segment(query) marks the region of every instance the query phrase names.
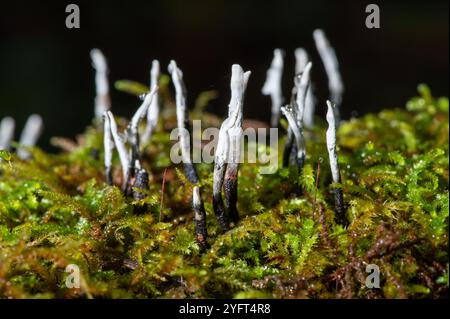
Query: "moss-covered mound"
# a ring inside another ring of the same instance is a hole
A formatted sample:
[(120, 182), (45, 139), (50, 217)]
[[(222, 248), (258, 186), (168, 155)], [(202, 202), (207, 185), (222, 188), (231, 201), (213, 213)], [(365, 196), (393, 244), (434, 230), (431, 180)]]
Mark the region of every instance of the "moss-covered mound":
[[(304, 192), (300, 197), (295, 194), (297, 175), (292, 169), (280, 168), (272, 175), (260, 175), (258, 164), (243, 164), (239, 172), (238, 208), (242, 219), (226, 233), (221, 233), (212, 209), (212, 164), (197, 164), (206, 208), (210, 248), (202, 253), (195, 241), (191, 206), (192, 187), (169, 158), (170, 146), (169, 132), (175, 121), (173, 102), (168, 94), (163, 94), (163, 113), (159, 129), (145, 148), (142, 164), (150, 173), (150, 188), (145, 199), (137, 202), (123, 196), (119, 188), (106, 185), (103, 166), (102, 129), (93, 124), (76, 142), (60, 138), (52, 141), (64, 150), (59, 155), (48, 154), (38, 149), (29, 150), (33, 156), (30, 161), (22, 161), (13, 154), (2, 151), (0, 163), (0, 298), (203, 298), (207, 297), (332, 298), (413, 298), (438, 297), (448, 293), (449, 137), (448, 98), (432, 98), (426, 87), (420, 86), (421, 96), (411, 99), (404, 109), (391, 109), (344, 122), (338, 130), (339, 162), (349, 225), (345, 228), (334, 221), (334, 204), (325, 138), (326, 123), (319, 120), (316, 127), (307, 133), (307, 160), (301, 180)], [(380, 289), (365, 287), (367, 264), (376, 264), (380, 270)], [(81, 288), (66, 287), (66, 267), (72, 263), (80, 268)], [(122, 184), (118, 158), (114, 158), (114, 185)], [(215, 116), (204, 114), (202, 123), (221, 124)], [(146, 204), (146, 212), (138, 213), (135, 207)], [(285, 137), (281, 137), (279, 145), (281, 153)], [(119, 120), (119, 125), (126, 126), (126, 120)], [(194, 112), (191, 118), (198, 118), (200, 113)]]

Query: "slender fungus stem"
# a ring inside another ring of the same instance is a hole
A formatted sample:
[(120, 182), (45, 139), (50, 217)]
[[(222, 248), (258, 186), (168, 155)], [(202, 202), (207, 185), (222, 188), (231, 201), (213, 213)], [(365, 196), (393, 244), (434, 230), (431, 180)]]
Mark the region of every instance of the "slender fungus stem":
[(320, 29), (316, 29), (313, 33), (313, 35), (317, 49), (324, 65), (327, 74), (330, 93), (330, 100), (335, 103), (336, 107), (335, 109), (336, 117), (336, 125), (339, 125), (340, 119), (340, 108), (342, 100), (342, 96), (344, 91), (344, 87), (339, 69), (339, 64), (336, 56), (335, 51), (327, 39), (324, 32)]
[(13, 118), (11, 117), (4, 117), (0, 123), (0, 150), (9, 150), (11, 142), (13, 139), (15, 126), (15, 122)]
[(112, 169), (112, 159), (114, 147), (114, 142), (111, 133), (111, 125), (109, 117), (106, 111), (105, 111), (103, 116), (104, 122), (104, 157), (105, 171), (106, 181), (108, 185), (112, 185), (113, 184), (111, 167)]
[(192, 199), (192, 204), (194, 212), (195, 226), (195, 236), (198, 244), (202, 249), (207, 248), (206, 215), (201, 195), (201, 190), (198, 185), (199, 181), (198, 175), (195, 167), (191, 160), (190, 145), (190, 136), (188, 112), (186, 104), (186, 88), (183, 79), (183, 74), (177, 66), (175, 61), (173, 59), (169, 65), (168, 70), (172, 77), (172, 81), (174, 85), (176, 94), (176, 104), (177, 124), (180, 136), (180, 145), (182, 157), (184, 165), (184, 172), (187, 179), (194, 184)]
[[(290, 130), (288, 134), (288, 138), (284, 152), (284, 164), (289, 163), (289, 157), (292, 152), (296, 152), (295, 155), (298, 173), (301, 177), (306, 156), (305, 140), (303, 134), (303, 117), (305, 106), (306, 95), (308, 90), (310, 81), (309, 76), (312, 67), (312, 63), (308, 62), (302, 75), (297, 75), (294, 80), (295, 86), (295, 101), (292, 101), (292, 105), (281, 108), (282, 111), (288, 121)], [(295, 138), (295, 145), (291, 142), (292, 136), (292, 132)], [(298, 190), (298, 194), (301, 195), (301, 189), (299, 185)], [(290, 147), (291, 152), (288, 151)]]
[[(290, 126), (288, 126), (287, 134), (287, 138), (285, 144), (283, 152), (283, 159), (282, 163), (283, 167), (288, 167), (294, 158), (294, 163), (295, 161), (297, 150), (296, 145), (294, 142), (294, 136)], [(291, 91), (291, 95), (290, 102), (291, 105), (295, 105), (296, 103), (297, 87), (295, 78), (301, 75), (297, 75), (294, 78), (294, 86)]]
[(227, 130), (230, 129), (226, 118), (223, 123), (219, 132), (218, 142), (216, 150), (215, 157), (213, 180), (213, 208), (219, 224), (223, 231), (227, 231), (229, 228), (228, 216), (226, 214), (221, 192), (223, 186), (223, 182), (226, 168), (226, 164), (228, 151), (228, 135)]
[[(31, 147), (35, 146), (35, 145), (43, 130), (43, 121), (40, 115), (32, 114), (28, 119), (23, 130), (21, 135), (19, 144), (24, 146)], [(30, 156), (29, 152), (21, 148), (17, 152), (18, 156), (22, 159), (28, 159)]]
[(205, 210), (203, 202), (201, 198), (200, 190), (199, 186), (194, 186), (193, 191), (193, 197), (192, 204), (194, 212), (195, 228), (195, 232), (196, 240), (202, 250), (206, 249), (208, 246), (206, 239), (207, 239), (206, 216)]
[[(336, 116), (334, 112), (335, 107), (331, 101), (327, 101), (327, 106), (328, 108), (326, 118), (329, 125), (326, 134), (326, 139), (329, 156), (330, 168), (331, 170), (333, 183), (340, 183), (341, 181), (340, 173), (338, 165), (338, 159), (336, 149)], [(335, 205), (336, 221), (341, 224), (346, 224), (347, 222), (345, 214), (345, 211), (342, 188), (338, 187), (334, 189)]]
[[(148, 143), (150, 141), (153, 131), (156, 127), (158, 122), (159, 114), (159, 93), (157, 92), (153, 98), (147, 113), (147, 121), (145, 130), (142, 139), (144, 143)], [(150, 74), (150, 87), (152, 88), (158, 85), (160, 74), (160, 65), (158, 60), (152, 60), (152, 66)]]
[(177, 66), (176, 62), (172, 60), (169, 65), (168, 70), (172, 77), (172, 81), (174, 85), (176, 93), (176, 103), (177, 125), (180, 136), (180, 143), (181, 153), (184, 165), (184, 170), (186, 177), (191, 183), (195, 184), (199, 181), (197, 173), (191, 159), (190, 146), (189, 121), (186, 103), (186, 89), (183, 80), (183, 73)]
[[(281, 111), (288, 121), (290, 127), (292, 131), (295, 138), (295, 144), (297, 152), (296, 157), (297, 167), (299, 171), (299, 175), (301, 175), (302, 170), (306, 154), (305, 149), (305, 144), (301, 129), (298, 124), (297, 119), (297, 110), (290, 105), (287, 105), (283, 107), (282, 106)], [(298, 193), (301, 194), (300, 185)]]
[(304, 149), (299, 149), (297, 141), (294, 145), (294, 137), (291, 124), (289, 124), (288, 134), (283, 153), (283, 167), (288, 167), (291, 157), (295, 158), (295, 159), (300, 175), (303, 167), (303, 162), (306, 155), (306, 152), (304, 148), (303, 123), (303, 119), (305, 111), (305, 107), (310, 85), (310, 72), (313, 64), (309, 61), (304, 68), (302, 74), (297, 74), (294, 79), (294, 83), (295, 85), (292, 92), (291, 104), (295, 113), (295, 119), (297, 128), (300, 135), (299, 138)]
[(108, 72), (108, 68), (105, 57), (102, 52), (98, 49), (92, 49), (90, 53), (91, 58), (93, 67), (96, 71), (95, 80), (96, 87), (95, 108), (95, 114), (96, 118), (101, 118), (106, 110), (107, 112), (111, 107), (111, 102), (109, 94), (109, 86), (107, 74)]
[(119, 154), (120, 161), (122, 166), (123, 178), (122, 190), (126, 193), (128, 193), (128, 188), (130, 177), (130, 171), (129, 173), (130, 166), (130, 162), (128, 153), (125, 144), (123, 136), (119, 134), (116, 122), (112, 113), (109, 110), (107, 113), (109, 119), (111, 131), (115, 145)]
[[(236, 223), (238, 219), (238, 213), (236, 208), (237, 196), (237, 183), (238, 167), (240, 155), (240, 146), (242, 134), (242, 117), (243, 119), (242, 109), (245, 92), (250, 74), (250, 71), (244, 72), (240, 65), (236, 64), (232, 66), (232, 74), (230, 83), (231, 93), (228, 116), (223, 122), (219, 132), (218, 143), (215, 155), (215, 160), (213, 190), (213, 207), (220, 226), (224, 232), (229, 229), (229, 218)], [(224, 189), (228, 213), (226, 213), (221, 192), (223, 187)]]
[(143, 102), (134, 115), (131, 120), (128, 129), (128, 138), (131, 145), (130, 173), (134, 176), (134, 170), (136, 165), (136, 161), (140, 158), (140, 144), (139, 129), (139, 125), (142, 120), (146, 115), (151, 104), (158, 90), (158, 86), (154, 86), (149, 94), (146, 95)]
[(280, 116), (280, 109), (283, 103), (282, 88), (281, 84), (282, 80), (283, 66), (283, 51), (280, 49), (274, 49), (274, 56), (270, 67), (267, 72), (266, 81), (262, 88), (262, 94), (266, 95), (270, 95), (272, 104), (271, 113), (271, 127), (278, 127), (279, 120)]
[[(312, 84), (311, 81), (308, 89), (305, 102), (305, 107), (303, 119), (303, 122), (306, 127), (310, 128), (314, 126), (315, 101), (315, 98), (313, 92)], [(296, 74), (302, 74), (304, 71), (309, 59), (307, 52), (302, 48), (297, 48), (295, 51), (295, 57), (296, 61), (295, 70)]]
[(305, 110), (305, 105), (307, 93), (309, 88), (310, 80), (310, 71), (312, 67), (312, 63), (308, 62), (301, 76), (297, 76), (295, 79), (295, 82), (297, 90), (296, 99), (296, 103), (298, 108), (297, 117), (297, 123), (299, 127), (303, 130), (303, 118)]
[[(140, 190), (149, 190), (149, 176), (146, 170), (144, 169), (138, 169), (133, 187), (133, 191), (132, 192), (134, 201), (135, 200), (140, 200), (144, 199), (147, 195), (141, 192)], [(144, 213), (147, 209), (147, 205), (142, 205), (144, 206), (135, 206), (135, 207), (134, 211), (139, 214)]]

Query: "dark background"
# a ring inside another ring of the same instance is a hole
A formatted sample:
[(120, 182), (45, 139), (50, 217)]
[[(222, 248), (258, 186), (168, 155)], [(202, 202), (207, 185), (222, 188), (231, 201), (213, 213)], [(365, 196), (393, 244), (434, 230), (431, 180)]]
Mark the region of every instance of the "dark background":
[[(152, 59), (158, 58), (165, 73), (170, 59), (175, 59), (183, 71), (188, 92), (188, 101), (191, 105), (202, 90), (217, 89), (221, 96), (206, 109), (224, 116), (229, 97), (229, 83), (231, 64), (238, 63), (252, 72), (247, 92), (244, 113), (247, 118), (269, 120), (270, 98), (260, 94), (267, 68), (270, 64), (274, 47), (286, 49), (284, 83), (285, 96), (289, 97), (294, 71), (294, 48), (301, 46), (307, 49), (315, 63), (313, 74), (322, 113), (324, 100), (327, 96), (327, 80), (312, 39), (312, 31), (319, 27), (324, 29), (340, 60), (345, 88), (343, 116), (359, 115), (388, 107), (402, 107), (408, 98), (416, 94), (416, 85), (423, 82), (429, 84), (435, 96), (448, 95), (448, 54), (449, 18), (448, 1), (288, 1), (129, 1), (74, 1), (17, 1), (0, 4), (0, 118), (9, 114), (17, 120), (16, 139), (29, 113), (38, 113), (43, 116), (46, 128), (39, 145), (49, 148), (48, 139), (52, 136), (72, 136), (83, 131), (93, 117), (94, 75), (89, 56), (90, 49), (98, 46), (105, 54), (109, 62), (113, 109), (115, 114), (130, 116), (140, 103), (135, 97), (113, 90), (113, 82), (119, 79), (131, 79), (145, 83), (149, 82), (149, 67)], [(370, 3), (379, 4), (381, 13), (381, 29), (365, 28), (365, 6)], [(79, 4), (81, 13), (81, 29), (67, 29), (65, 7), (70, 3)]]

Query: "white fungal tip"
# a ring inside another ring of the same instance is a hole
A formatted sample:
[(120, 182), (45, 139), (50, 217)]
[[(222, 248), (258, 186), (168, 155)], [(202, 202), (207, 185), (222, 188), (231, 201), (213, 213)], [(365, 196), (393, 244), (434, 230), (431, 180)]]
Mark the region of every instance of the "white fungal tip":
[(284, 51), (278, 48), (276, 49), (274, 49), (274, 57), (272, 63), (272, 67), (278, 68), (282, 68), (283, 67), (283, 63)]
[(307, 53), (305, 49), (301, 48), (297, 48), (294, 53), (295, 57), (295, 62), (296, 60), (295, 66), (295, 70), (296, 74), (302, 73), (307, 63), (309, 58)]
[[(23, 139), (27, 141), (36, 141), (42, 131), (43, 127), (43, 121), (41, 116), (37, 114), (32, 114), (28, 119), (25, 125), (22, 137), (24, 137)], [(34, 145), (34, 143), (31, 144)]]
[(110, 109), (111, 105), (109, 94), (109, 85), (107, 76), (108, 70), (106, 60), (102, 52), (98, 49), (92, 49), (90, 52), (91, 59), (92, 61), (92, 65), (96, 71), (95, 80), (96, 89), (95, 108), (95, 115), (98, 119), (102, 116), (104, 111)]
[(233, 64), (232, 67), (232, 72), (230, 84), (231, 90), (237, 90), (242, 89), (242, 94), (246, 87), (248, 82), (248, 80), (251, 74), (251, 71), (248, 71), (244, 72), (243, 68), (238, 64)]
[(319, 42), (320, 43), (326, 43), (327, 41), (324, 31), (321, 29), (315, 29), (313, 32), (313, 36), (314, 40)]
[[(36, 114), (32, 114), (28, 119), (22, 132), (19, 145), (20, 144), (24, 146), (31, 147), (35, 146), (37, 141), (41, 134), (43, 129), (43, 121), (40, 115)], [(23, 149), (18, 149), (18, 156), (23, 159), (29, 158), (29, 153)]]
[(4, 117), (0, 123), (0, 150), (8, 150), (9, 148), (14, 135), (15, 123), (14, 119), (11, 117)]
[(261, 90), (262, 94), (267, 95), (276, 95), (277, 100), (281, 101), (281, 80), (283, 69), (283, 58), (284, 52), (280, 49), (274, 49), (274, 55), (272, 60), (271, 65), (267, 72), (266, 80)]
[(90, 55), (92, 60), (93, 66), (97, 71), (102, 72), (107, 72), (107, 66), (106, 59), (102, 52), (99, 49), (95, 48), (90, 51)]
[(176, 70), (178, 74), (182, 76), (182, 73), (180, 69), (179, 69), (175, 60), (171, 60), (168, 66), (168, 72), (171, 74)]
[(238, 64), (233, 64), (232, 67), (232, 75), (231, 77), (233, 82), (234, 79), (234, 81), (238, 80), (238, 77), (241, 77), (244, 72), (242, 67)]
[(303, 48), (297, 48), (296, 50), (295, 48), (294, 54), (296, 58), (302, 60), (306, 60), (308, 59), (308, 55), (305, 49)]
[(245, 86), (247, 85), (250, 75), (251, 75), (251, 71), (246, 71), (244, 74), (244, 80)]
[(232, 73), (230, 83), (231, 94), (231, 98), (229, 106), (229, 117), (231, 115), (239, 117), (239, 122), (241, 121), (242, 115), (242, 108), (245, 92), (247, 85), (251, 72), (249, 71), (244, 72), (243, 68), (238, 64), (232, 64)]
[(339, 64), (334, 48), (330, 44), (322, 30), (318, 29), (313, 32), (314, 40), (318, 51), (324, 65), (326, 73), (327, 73), (329, 90), (330, 90), (330, 97), (337, 105), (337, 116), (339, 113), (339, 107), (341, 103), (342, 99), (342, 95), (344, 91), (344, 87), (339, 69)]

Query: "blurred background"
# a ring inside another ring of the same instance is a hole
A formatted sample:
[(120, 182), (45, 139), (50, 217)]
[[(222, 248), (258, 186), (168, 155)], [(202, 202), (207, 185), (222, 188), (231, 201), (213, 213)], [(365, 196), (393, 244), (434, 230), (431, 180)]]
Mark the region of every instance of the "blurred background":
[[(166, 1), (88, 1), (74, 0), (70, 1), (9, 1), (0, 5), (0, 118), (9, 115), (17, 120), (16, 140), (29, 114), (38, 113), (44, 117), (45, 131), (38, 144), (46, 149), (53, 150), (48, 141), (51, 136), (74, 136), (90, 124), (94, 110), (94, 71), (91, 66), (89, 52), (92, 47), (99, 47), (107, 57), (110, 70), (113, 113), (129, 117), (141, 103), (137, 98), (113, 89), (114, 80), (127, 79), (148, 83), (151, 59), (158, 58), (165, 73), (170, 59), (175, 59), (183, 71), (188, 93), (188, 103), (192, 105), (200, 91), (216, 89), (221, 95), (206, 108), (221, 116), (225, 115), (229, 98), (229, 83), (232, 63), (238, 63), (252, 72), (244, 106), (245, 117), (268, 121), (270, 116), (270, 98), (260, 93), (275, 47), (286, 50), (283, 83), (285, 98), (289, 99), (294, 71), (294, 49), (301, 46), (307, 49), (315, 63), (312, 76), (317, 88), (319, 114), (324, 114), (324, 102), (328, 93), (326, 76), (312, 39), (312, 31), (316, 28), (323, 28), (336, 51), (340, 64), (346, 90), (342, 110), (344, 119), (391, 107), (403, 107), (407, 99), (415, 94), (418, 83), (427, 83), (435, 96), (448, 95), (448, 62), (449, 14), (448, 1), (303, 1), (299, 0), (283, 1)], [(366, 29), (366, 5), (375, 2), (380, 7), (381, 29)], [(81, 23), (81, 29), (66, 29), (66, 6), (71, 3), (79, 4)]]

